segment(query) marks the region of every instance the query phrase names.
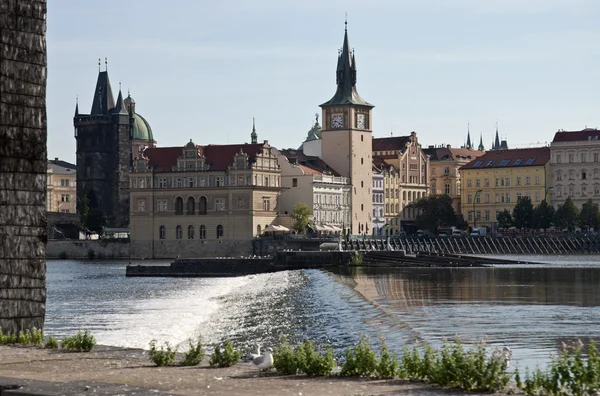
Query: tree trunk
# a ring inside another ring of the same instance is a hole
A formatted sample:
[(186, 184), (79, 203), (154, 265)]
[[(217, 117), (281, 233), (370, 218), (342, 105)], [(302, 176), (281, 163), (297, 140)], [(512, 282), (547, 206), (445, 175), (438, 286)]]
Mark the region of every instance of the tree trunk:
[(4, 332), (16, 332), (34, 327), (43, 329), (46, 295), (45, 283), (46, 273), (45, 253), (46, 235), (46, 41), (46, 0), (0, 0), (0, 326)]

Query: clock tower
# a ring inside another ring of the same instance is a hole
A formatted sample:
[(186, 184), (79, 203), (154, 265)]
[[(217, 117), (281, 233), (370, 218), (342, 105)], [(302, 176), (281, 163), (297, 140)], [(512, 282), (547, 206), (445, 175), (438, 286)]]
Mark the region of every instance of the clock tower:
[(328, 101), (320, 105), (322, 112), (323, 127), (322, 132), (322, 159), (342, 176), (350, 178), (352, 187), (351, 200), (351, 217), (345, 227), (353, 234), (372, 234), (371, 226), (372, 222), (372, 121), (371, 114), (374, 106), (361, 98), (356, 89), (356, 64), (354, 54), (350, 49), (346, 24), (343, 46), (339, 53), (336, 72), (336, 79), (337, 89), (335, 95)]

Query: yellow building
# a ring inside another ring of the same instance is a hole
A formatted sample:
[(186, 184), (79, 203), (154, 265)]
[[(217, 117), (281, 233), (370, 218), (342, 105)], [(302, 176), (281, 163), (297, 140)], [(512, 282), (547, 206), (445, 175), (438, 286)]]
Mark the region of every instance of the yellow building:
[(46, 208), (48, 212), (72, 213), (76, 213), (76, 165), (54, 158), (56, 159), (48, 161), (47, 168), (47, 191)]
[(422, 150), (430, 157), (430, 169), (429, 178), (431, 195), (445, 194), (451, 196), (454, 209), (457, 213), (461, 213), (461, 181), (459, 168), (477, 158), (485, 154), (485, 152), (468, 148), (452, 148), (450, 145), (437, 147), (431, 146), (427, 149)]
[(530, 197), (534, 207), (540, 204), (542, 200), (547, 199), (550, 204), (551, 196), (547, 190), (551, 184), (550, 161), (550, 147), (544, 147), (538, 148), (491, 151), (461, 167), (459, 171), (462, 182), (461, 197), (461, 211), (470, 225), (485, 226), (490, 227), (497, 222), (498, 214), (505, 209), (511, 212), (518, 201), (523, 197)]

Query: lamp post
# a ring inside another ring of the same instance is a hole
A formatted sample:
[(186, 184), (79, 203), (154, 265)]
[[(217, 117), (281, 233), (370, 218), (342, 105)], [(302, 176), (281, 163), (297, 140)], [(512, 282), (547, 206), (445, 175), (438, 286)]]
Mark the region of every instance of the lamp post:
[(477, 226), (476, 219), (475, 205), (478, 195), (482, 193), (484, 191), (480, 189), (481, 190), (477, 190), (474, 196), (473, 203), (473, 214), (474, 224), (473, 228), (475, 228)]

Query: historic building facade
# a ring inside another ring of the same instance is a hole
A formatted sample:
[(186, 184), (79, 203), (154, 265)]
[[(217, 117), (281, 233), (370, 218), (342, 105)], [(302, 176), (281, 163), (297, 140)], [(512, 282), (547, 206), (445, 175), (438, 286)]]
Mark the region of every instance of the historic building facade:
[[(452, 199), (453, 207), (457, 213), (461, 213), (461, 202), (460, 198), (461, 182), (459, 168), (471, 161), (485, 154), (483, 151), (474, 150), (470, 148), (453, 148), (449, 145), (436, 147), (432, 145), (422, 151), (429, 156), (430, 162), (430, 171), (429, 175), (430, 191), (430, 195), (443, 194), (448, 194)], [(470, 135), (468, 141), (470, 145)], [(480, 142), (481, 147), (483, 142)]]
[(374, 158), (382, 162), (384, 174), (384, 189), (385, 193), (384, 200), (385, 215), (387, 232), (391, 234), (414, 227), (416, 213), (408, 206), (413, 202), (428, 195), (429, 163), (429, 158), (423, 151), (418, 141), (416, 132), (412, 132), (409, 136), (382, 138), (374, 138), (372, 144), (372, 153)]
[(371, 174), (372, 162), (372, 110), (374, 106), (361, 98), (356, 89), (357, 73), (355, 57), (349, 46), (347, 29), (346, 29), (342, 48), (338, 57), (336, 72), (337, 91), (332, 98), (321, 105), (322, 111), (322, 159), (342, 176), (350, 179), (352, 187), (351, 202), (352, 212), (349, 227), (352, 234), (370, 234), (372, 221), (372, 199), (371, 190), (372, 178)]
[(268, 143), (200, 146), (191, 141), (182, 147), (148, 148), (133, 161), (134, 166), (130, 177), (131, 201), (131, 217), (130, 224), (132, 257), (160, 258), (218, 256), (233, 256), (251, 253), (250, 241), (276, 220), (278, 211), (278, 199), (281, 189), (281, 173), (275, 150)]
[(383, 161), (373, 158), (372, 179), (372, 203), (373, 207), (372, 228), (372, 235), (377, 236), (384, 236), (384, 227), (386, 223), (384, 207), (385, 209), (384, 198), (384, 174)]
[(535, 207), (545, 199), (551, 204), (551, 197), (548, 189), (551, 185), (550, 160), (550, 147), (540, 147), (538, 148), (503, 150), (490, 151), (466, 164), (459, 169), (462, 183), (461, 192), (461, 210), (467, 222), (472, 226), (476, 222), (478, 226), (492, 226), (497, 222), (498, 214), (505, 209), (512, 213), (515, 204), (523, 197), (529, 197)]
[(90, 210), (96, 209), (106, 214), (112, 227), (127, 227), (129, 223), (129, 208), (130, 204), (129, 189), (129, 175), (134, 156), (136, 156), (147, 147), (154, 147), (156, 144), (149, 124), (142, 116), (136, 113), (135, 102), (130, 95), (124, 99), (120, 89), (116, 103), (115, 102), (107, 71), (100, 71), (98, 77), (90, 114), (81, 114), (77, 103), (74, 118), (74, 135), (77, 142), (77, 200), (87, 199)]
[(279, 150), (278, 158), (281, 169), (281, 177), (283, 190), (280, 197), (279, 212), (283, 215), (290, 215), (295, 204), (302, 203), (308, 206), (313, 212), (312, 221), (316, 229), (313, 231), (323, 231), (338, 232), (349, 228), (351, 217), (351, 200), (352, 188), (349, 178), (341, 176), (318, 157), (305, 155), (303, 150)]
[(600, 130), (589, 128), (579, 131), (557, 131), (550, 146), (552, 175), (551, 179), (553, 203), (560, 206), (569, 196), (579, 208), (591, 198), (596, 204), (600, 203)]
[(76, 166), (65, 161), (61, 161), (57, 158), (47, 162), (47, 176), (46, 180), (47, 188), (46, 211), (50, 212), (71, 213), (76, 213)]

